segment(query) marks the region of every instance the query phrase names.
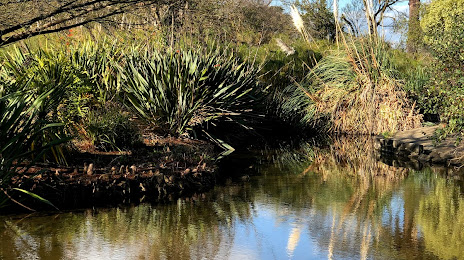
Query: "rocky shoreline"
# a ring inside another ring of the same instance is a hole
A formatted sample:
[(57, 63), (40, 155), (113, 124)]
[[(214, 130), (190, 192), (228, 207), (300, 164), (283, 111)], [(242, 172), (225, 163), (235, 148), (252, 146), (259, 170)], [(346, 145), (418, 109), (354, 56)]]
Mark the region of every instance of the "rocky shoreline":
[(375, 148), (380, 152), (380, 156), (393, 164), (398, 164), (398, 166), (420, 169), (425, 165), (437, 165), (461, 167), (464, 163), (464, 145), (462, 142), (456, 146), (456, 138), (450, 137), (438, 143), (434, 140), (433, 136), (435, 132), (440, 126), (429, 126), (400, 132), (389, 138), (381, 136), (376, 136), (376, 141)]
[(71, 165), (80, 165), (66, 167), (58, 165), (36, 165), (21, 169), (19, 174), (13, 176), (7, 192), (14, 203), (1, 211), (10, 212), (29, 210), (53, 210), (51, 206), (36, 199), (18, 190), (19, 189), (31, 192), (49, 201), (58, 209), (73, 209), (83, 207), (115, 205), (125, 203), (155, 202), (174, 199), (178, 197), (194, 195), (211, 189), (216, 184), (216, 164), (211, 158), (214, 154), (214, 148), (209, 143), (175, 139), (169, 141), (148, 146), (131, 153), (123, 152), (114, 152), (107, 154), (97, 154), (81, 153), (74, 155)]

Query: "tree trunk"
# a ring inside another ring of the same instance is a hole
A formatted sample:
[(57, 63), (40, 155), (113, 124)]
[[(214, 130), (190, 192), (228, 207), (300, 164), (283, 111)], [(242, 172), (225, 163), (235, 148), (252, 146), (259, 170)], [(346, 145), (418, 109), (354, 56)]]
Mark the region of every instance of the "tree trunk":
[(422, 39), (422, 32), (419, 18), (420, 0), (409, 0), (409, 16), (408, 29), (407, 50), (408, 52), (413, 53), (417, 52), (421, 45)]

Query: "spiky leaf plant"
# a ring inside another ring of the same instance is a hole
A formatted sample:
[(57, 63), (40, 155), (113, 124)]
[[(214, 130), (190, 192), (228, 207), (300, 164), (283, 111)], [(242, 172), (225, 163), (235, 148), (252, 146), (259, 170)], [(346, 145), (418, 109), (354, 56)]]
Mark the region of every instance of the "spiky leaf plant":
[[(75, 84), (77, 80), (64, 54), (44, 50), (40, 50), (36, 52), (25, 52), (15, 47), (14, 52), (6, 54), (4, 65), (0, 78), (5, 94), (15, 94), (20, 93), (25, 102), (33, 109), (38, 119), (35, 124), (47, 125), (58, 121), (57, 117), (58, 107), (63, 101), (71, 86)], [(40, 147), (42, 144), (58, 138), (59, 139), (64, 137), (63, 128), (54, 128), (42, 132), (41, 138), (36, 138), (31, 147)], [(65, 159), (62, 147), (57, 146), (50, 150), (52, 152), (48, 156), (60, 163), (65, 163)]]
[(257, 91), (257, 70), (240, 61), (232, 55), (218, 51), (206, 53), (199, 50), (168, 52), (147, 49), (143, 50), (133, 49), (132, 53), (127, 58), (126, 63), (122, 70), (124, 81), (123, 89), (127, 98), (138, 113), (156, 125), (175, 135), (181, 135), (193, 127), (222, 118), (232, 119), (243, 117), (251, 112), (252, 103), (256, 100), (254, 95)]
[(43, 137), (45, 133), (60, 128), (62, 124), (48, 123), (42, 121), (39, 115), (40, 113), (39, 107), (50, 95), (54, 95), (53, 89), (40, 95), (33, 101), (25, 97), (23, 93), (19, 92), (15, 92), (5, 96), (4, 93), (0, 93), (0, 187), (1, 191), (0, 196), (0, 207), (4, 206), (10, 198), (8, 194), (10, 191), (9, 185), (12, 176), (16, 174), (20, 171), (23, 171), (35, 160), (42, 157), (45, 152), (59, 144), (68, 140), (65, 138), (52, 138), (44, 141)]

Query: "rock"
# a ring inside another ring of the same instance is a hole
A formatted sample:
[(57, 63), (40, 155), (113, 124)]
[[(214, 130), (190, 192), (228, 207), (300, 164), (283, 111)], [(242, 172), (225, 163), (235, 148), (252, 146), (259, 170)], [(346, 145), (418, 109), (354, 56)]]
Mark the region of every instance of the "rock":
[(424, 148), (423, 145), (415, 145), (413, 150), (412, 151), (418, 154), (422, 154), (424, 152)]
[(413, 152), (408, 155), (408, 156), (410, 159), (417, 160), (419, 159), (419, 154), (417, 152)]
[(425, 154), (420, 154), (417, 159), (421, 162), (425, 162), (429, 161), (429, 156)]
[(407, 143), (403, 143), (398, 147), (398, 151), (409, 151), (408, 146), (408, 144)]
[(89, 175), (89, 176), (93, 174), (94, 170), (94, 166), (93, 163), (90, 163), (87, 170), (87, 175)]
[(446, 159), (445, 159), (440, 155), (442, 154), (436, 151), (433, 151), (429, 156), (429, 160), (434, 164), (444, 164), (446, 163)]
[(449, 161), (450, 164), (453, 165), (459, 165), (464, 164), (464, 158), (460, 157), (461, 158), (454, 158)]

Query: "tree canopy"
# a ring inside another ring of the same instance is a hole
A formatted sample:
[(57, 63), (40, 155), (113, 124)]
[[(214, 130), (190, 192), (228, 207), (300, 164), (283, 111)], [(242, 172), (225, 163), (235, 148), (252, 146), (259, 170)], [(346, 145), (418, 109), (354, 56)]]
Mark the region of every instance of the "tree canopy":
[(159, 3), (165, 0), (0, 0), (0, 45), (12, 43), (35, 35), (51, 33), (87, 24), (94, 21), (103, 21), (115, 15), (139, 8), (146, 8), (155, 3)]

